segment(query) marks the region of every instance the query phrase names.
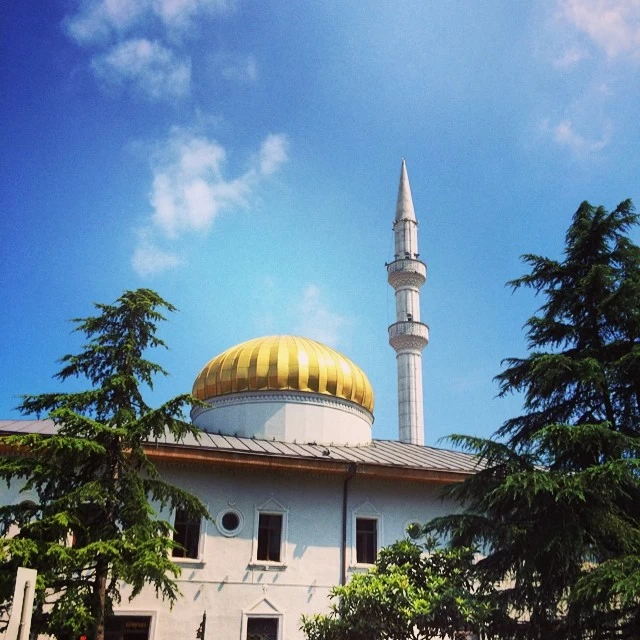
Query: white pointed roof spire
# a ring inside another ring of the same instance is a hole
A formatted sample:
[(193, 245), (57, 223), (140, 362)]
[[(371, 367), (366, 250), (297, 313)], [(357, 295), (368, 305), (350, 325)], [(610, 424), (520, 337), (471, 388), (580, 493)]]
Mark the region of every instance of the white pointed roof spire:
[(402, 158), (401, 173), (398, 193), (395, 220), (411, 220), (416, 221), (410, 186), (406, 168), (406, 163), (404, 158)]

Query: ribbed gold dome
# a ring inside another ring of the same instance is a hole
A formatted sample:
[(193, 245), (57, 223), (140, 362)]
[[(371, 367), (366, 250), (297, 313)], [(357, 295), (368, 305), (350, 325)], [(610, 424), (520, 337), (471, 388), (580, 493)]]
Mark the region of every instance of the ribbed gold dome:
[(365, 373), (349, 359), (327, 346), (307, 338), (284, 335), (278, 335), (253, 339), (230, 348), (210, 361), (199, 374), (193, 386), (193, 395), (203, 401), (218, 396), (249, 391), (281, 391), (288, 390), (319, 393), (351, 401), (372, 412), (374, 404), (373, 390)]

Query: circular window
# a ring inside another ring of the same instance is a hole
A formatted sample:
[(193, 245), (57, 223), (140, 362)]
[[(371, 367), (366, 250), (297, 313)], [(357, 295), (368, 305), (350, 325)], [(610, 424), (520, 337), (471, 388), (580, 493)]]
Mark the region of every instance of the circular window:
[(219, 513), (215, 519), (216, 526), (223, 535), (230, 537), (237, 535), (242, 529), (244, 525), (244, 518), (241, 512), (234, 508), (226, 508)]
[(240, 523), (240, 519), (237, 513), (233, 512), (228, 512), (223, 515), (221, 522), (222, 527), (227, 531), (234, 531), (239, 528)]
[(412, 522), (407, 525), (406, 530), (407, 534), (410, 539), (415, 540), (419, 539), (422, 535), (422, 525), (417, 522)]

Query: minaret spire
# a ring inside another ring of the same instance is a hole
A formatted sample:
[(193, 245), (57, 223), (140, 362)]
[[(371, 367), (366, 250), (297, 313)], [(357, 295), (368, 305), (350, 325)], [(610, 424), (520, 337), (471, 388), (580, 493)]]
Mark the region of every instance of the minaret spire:
[(394, 237), (394, 259), (387, 267), (389, 284), (395, 289), (396, 313), (396, 322), (389, 326), (389, 342), (396, 352), (398, 371), (398, 389), (399, 441), (424, 445), (424, 427), (422, 373), (422, 352), (429, 340), (428, 326), (420, 321), (420, 289), (426, 280), (426, 264), (419, 259), (417, 229), (417, 224), (405, 161), (403, 157), (395, 216), (393, 225)]
[(405, 158), (402, 159), (400, 182), (396, 208), (395, 221), (404, 220), (411, 220), (416, 221), (410, 186), (407, 172)]

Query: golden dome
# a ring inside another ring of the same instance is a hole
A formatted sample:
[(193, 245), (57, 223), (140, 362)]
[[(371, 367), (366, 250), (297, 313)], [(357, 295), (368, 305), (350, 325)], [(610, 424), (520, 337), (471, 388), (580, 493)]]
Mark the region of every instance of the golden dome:
[(327, 346), (313, 340), (296, 336), (276, 335), (249, 340), (227, 350), (207, 363), (197, 377), (193, 387), (193, 395), (203, 401), (219, 396), (250, 391), (284, 391), (288, 390), (318, 393), (351, 401), (372, 412), (374, 404), (373, 390), (365, 373), (349, 359)]

